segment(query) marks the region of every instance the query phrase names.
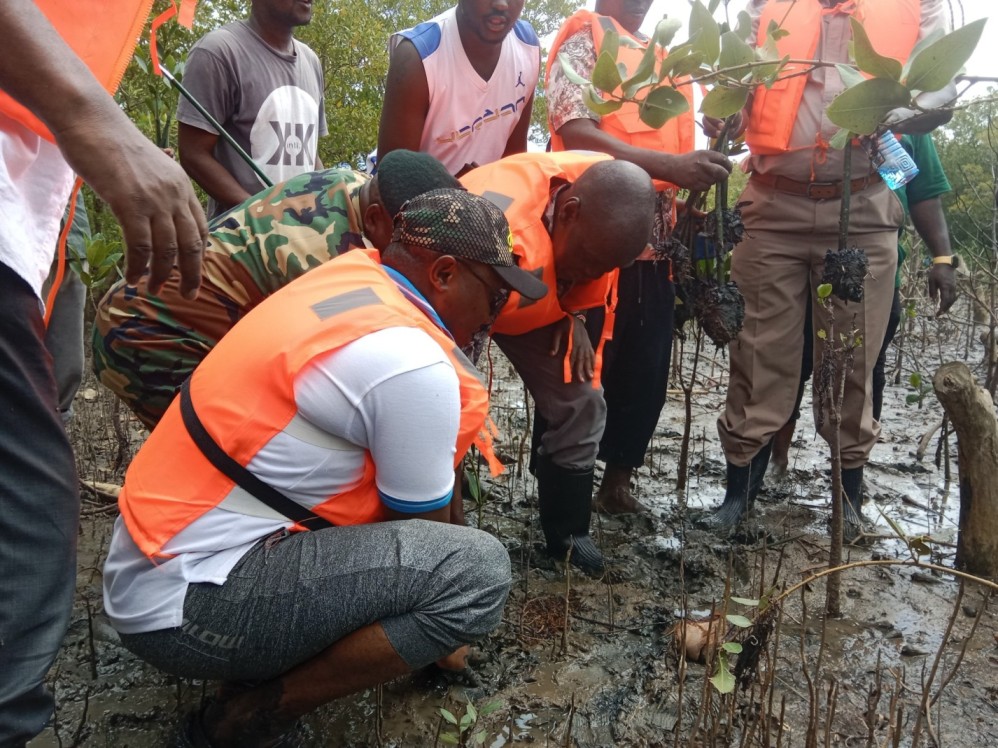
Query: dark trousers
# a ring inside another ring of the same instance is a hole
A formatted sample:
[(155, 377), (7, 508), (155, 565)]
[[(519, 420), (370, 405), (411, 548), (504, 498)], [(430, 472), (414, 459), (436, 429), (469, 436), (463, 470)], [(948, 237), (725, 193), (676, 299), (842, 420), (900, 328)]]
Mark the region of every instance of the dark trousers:
[[(598, 458), (611, 464), (635, 468), (642, 465), (666, 398), (672, 348), (675, 293), (668, 261), (647, 261), (641, 260), (620, 271), (613, 337), (605, 346), (602, 370), (602, 382), (607, 409), (606, 426), (600, 441)], [(602, 307), (587, 310), (586, 326), (592, 345), (598, 344), (606, 312)], [(547, 426), (539, 412), (534, 421), (532, 457)]]
[[(600, 444), (599, 459), (618, 466), (635, 468), (642, 465), (666, 398), (672, 350), (675, 291), (668, 261), (638, 261), (620, 271), (616, 313), (613, 336), (605, 347), (602, 378), (607, 409), (607, 423)], [(592, 309), (587, 314), (587, 326), (592, 339), (602, 328), (604, 309)]]
[(0, 264), (0, 746), (20, 746), (43, 729), (52, 711), (52, 700), (42, 682), (53, 662), (68, 625), (75, 582), (75, 562), (79, 512), (79, 494), (73, 454), (58, 413), (56, 389), (50, 357), (44, 346), (44, 330), (39, 300), (24, 281), (5, 265)]
[[(899, 288), (895, 288), (886, 332), (872, 374), (872, 406), (874, 419), (879, 421), (882, 413), (883, 397), (886, 384), (886, 362), (888, 350), (898, 330), (902, 312)], [(805, 320), (804, 346), (801, 378), (792, 419), (799, 419), (805, 384), (811, 376), (813, 365), (813, 327), (810, 303), (807, 307)]]

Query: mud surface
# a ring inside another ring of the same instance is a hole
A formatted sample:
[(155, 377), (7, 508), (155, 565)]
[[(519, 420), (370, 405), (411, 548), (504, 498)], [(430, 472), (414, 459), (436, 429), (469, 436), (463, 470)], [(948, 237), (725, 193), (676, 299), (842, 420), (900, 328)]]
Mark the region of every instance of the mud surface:
[[(820, 570), (826, 561), (829, 482), (825, 444), (815, 436), (810, 413), (804, 413), (785, 478), (768, 480), (755, 508), (734, 538), (720, 538), (693, 526), (698, 513), (721, 502), (725, 466), (714, 424), (723, 403), (727, 364), (720, 353), (702, 358), (693, 391), (689, 486), (684, 496), (675, 489), (684, 414), (682, 394), (672, 392), (636, 484), (636, 496), (650, 509), (646, 515), (594, 518), (593, 530), (612, 562), (612, 575), (599, 581), (571, 574), (541, 553), (534, 480), (522, 471), (529, 438), (529, 414), (521, 385), (494, 348), (494, 417), (503, 433), (502, 454), (510, 470), (495, 483), (483, 477), (486, 496), (466, 503), (469, 522), (497, 534), (509, 549), (516, 579), (502, 626), (480, 646), (473, 674), (457, 680), (428, 671), (334, 703), (308, 718), (308, 744), (335, 746), (431, 746), (455, 729), (441, 721), (440, 706), (462, 715), (469, 699), (479, 708), (496, 700), (501, 706), (471, 730), (485, 732), (480, 744), (496, 748), (517, 743), (558, 746), (806, 745), (809, 731), (820, 745), (911, 745), (924, 685), (934, 668), (932, 697), (946, 684), (920, 728), (922, 745), (998, 746), (998, 620), (978, 588), (968, 586), (946, 636), (959, 587), (948, 575), (902, 566), (857, 567), (843, 577), (843, 618), (823, 622), (824, 582), (814, 581), (774, 611), (772, 634), (751, 687), (722, 698), (706, 681), (716, 667), (678, 661), (671, 630), (683, 616), (704, 617), (725, 607), (725, 594), (757, 599), (762, 591), (789, 586)], [(108, 498), (89, 491), (84, 494), (77, 597), (71, 628), (51, 679), (58, 703), (56, 723), (31, 746), (173, 746), (178, 722), (214, 685), (175, 680), (148, 667), (120, 646), (101, 609), (100, 570), (116, 510)], [(932, 562), (952, 567), (958, 510), (955, 436), (933, 465), (940, 432), (934, 432), (919, 460), (920, 440), (941, 422), (941, 408), (930, 393), (921, 405), (905, 403), (909, 373), (919, 371), (927, 382), (940, 360), (982, 361), (982, 352), (960, 306), (950, 320), (911, 319), (903, 338), (899, 385), (887, 385), (883, 434), (867, 472), (868, 515), (877, 519), (878, 538), (871, 547), (847, 549), (849, 561), (907, 559), (910, 554), (877, 509), (912, 535), (931, 535)], [(72, 433), (84, 479), (119, 485), (125, 464), (145, 436), (135, 421), (122, 417), (118, 439), (111, 396), (90, 382), (79, 395)], [(753, 609), (731, 602), (728, 612), (754, 616)], [(734, 626), (724, 634), (742, 640), (745, 634)]]

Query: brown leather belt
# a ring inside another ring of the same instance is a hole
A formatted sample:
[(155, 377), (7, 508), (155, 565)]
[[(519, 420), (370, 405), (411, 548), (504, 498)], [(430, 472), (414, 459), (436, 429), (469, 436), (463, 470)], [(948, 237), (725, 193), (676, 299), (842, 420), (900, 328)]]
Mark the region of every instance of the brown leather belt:
[[(801, 182), (781, 176), (766, 174), (752, 173), (750, 180), (779, 192), (806, 197), (814, 200), (835, 199), (841, 197), (843, 182)], [(882, 181), (879, 173), (873, 172), (865, 176), (852, 180), (850, 184), (850, 189), (853, 194)]]

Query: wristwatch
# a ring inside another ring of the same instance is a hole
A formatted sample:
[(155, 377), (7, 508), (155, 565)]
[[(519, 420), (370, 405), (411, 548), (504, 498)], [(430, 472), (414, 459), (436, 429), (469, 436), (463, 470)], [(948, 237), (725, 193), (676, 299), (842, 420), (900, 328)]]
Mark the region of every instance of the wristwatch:
[(947, 255), (943, 256), (932, 257), (932, 265), (938, 265), (943, 264), (950, 265), (955, 269), (959, 267), (960, 263), (960, 259), (958, 255)]

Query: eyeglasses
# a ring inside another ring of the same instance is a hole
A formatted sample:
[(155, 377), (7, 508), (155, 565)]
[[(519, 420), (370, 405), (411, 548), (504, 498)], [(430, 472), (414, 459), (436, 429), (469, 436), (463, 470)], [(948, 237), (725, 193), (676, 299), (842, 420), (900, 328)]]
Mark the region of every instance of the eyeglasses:
[(471, 262), (460, 257), (454, 258), (467, 267), (469, 271), (490, 293), (489, 300), (489, 313), (491, 319), (495, 319), (508, 300), (511, 292), (509, 288), (505, 286), (495, 288), (487, 279), (482, 277), (475, 269)]

